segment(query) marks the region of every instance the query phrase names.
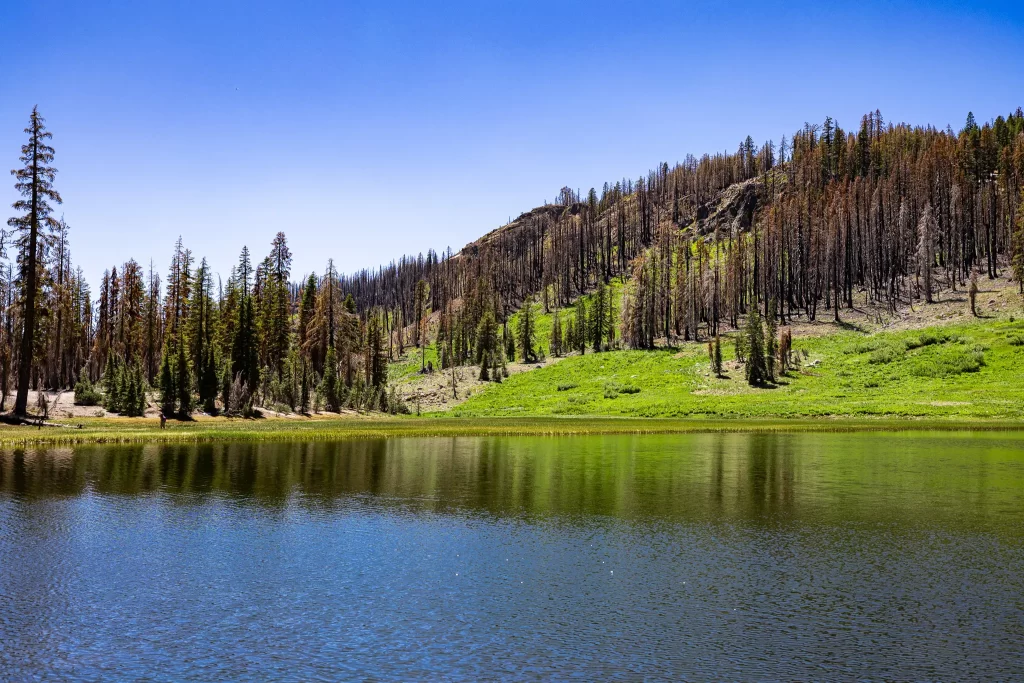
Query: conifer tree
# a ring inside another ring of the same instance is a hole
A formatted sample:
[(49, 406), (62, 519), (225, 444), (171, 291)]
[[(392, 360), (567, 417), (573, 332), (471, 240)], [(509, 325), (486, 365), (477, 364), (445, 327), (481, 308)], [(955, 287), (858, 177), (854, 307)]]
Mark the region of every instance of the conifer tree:
[(776, 382), (776, 358), (778, 350), (778, 327), (774, 312), (774, 302), (770, 301), (768, 307), (769, 312), (766, 319), (765, 324), (766, 329), (764, 341), (765, 345), (764, 356), (764, 363), (766, 374), (766, 379), (771, 382)]
[(124, 384), (121, 413), (129, 417), (136, 417), (144, 415), (146, 404), (145, 382), (140, 362), (137, 361), (123, 370)]
[(606, 336), (606, 323), (605, 318), (607, 302), (606, 303), (607, 289), (603, 282), (599, 282), (596, 290), (593, 295), (591, 302), (591, 308), (592, 312), (590, 329), (591, 335), (592, 347), (595, 352), (601, 351), (603, 342)]
[(268, 299), (269, 319), (265, 325), (270, 366), (277, 374), (280, 379), (282, 375), (284, 362), (288, 354), (291, 331), (289, 303), (288, 281), (291, 273), (292, 254), (288, 247), (284, 232), (278, 232), (272, 243), (272, 249), (270, 257), (269, 290), (265, 295)]
[(587, 307), (583, 297), (579, 297), (576, 301), (574, 309), (573, 334), (573, 340), (571, 346), (581, 354), (579, 355), (584, 355), (587, 339)]
[(309, 412), (311, 378), (309, 365), (305, 358), (301, 359), (301, 380), (299, 404), (299, 411), (304, 414)]
[(24, 215), (8, 219), (8, 225), (14, 229), (22, 293), (22, 332), (18, 362), (17, 391), (14, 408), (15, 415), (26, 416), (29, 385), (35, 356), (40, 297), (40, 271), (43, 267), (43, 248), (46, 237), (58, 229), (58, 221), (51, 216), (52, 211), (51, 202), (59, 204), (63, 201), (53, 185), (57, 170), (51, 166), (55, 150), (47, 143), (53, 136), (45, 127), (43, 118), (36, 107), (31, 112), (29, 126), (23, 131), (29, 135), (28, 142), (22, 146), (20, 160), (24, 166), (11, 172), (16, 178), (15, 189), (23, 197), (13, 204), (13, 208)]
[(248, 249), (243, 247), (237, 270), (238, 281), (237, 285), (239, 298), (237, 323), (235, 327), (232, 348), (232, 364), (231, 371), (233, 376), (239, 376), (248, 393), (252, 393), (259, 385), (259, 367), (257, 334), (251, 288), (252, 268)]
[(747, 361), (746, 366), (746, 379), (751, 386), (762, 386), (768, 377), (765, 360), (765, 354), (764, 333), (760, 316), (756, 308), (752, 308), (748, 314), (745, 334), (747, 343), (746, 348)]
[(536, 362), (535, 340), (536, 330), (535, 311), (536, 305), (533, 296), (529, 295), (525, 300), (519, 312), (518, 329), (516, 335), (523, 363), (531, 363)]
[(175, 364), (176, 375), (175, 386), (177, 393), (177, 403), (180, 414), (185, 417), (191, 414), (193, 407), (191, 372), (191, 365), (184, 344), (180, 341), (176, 344), (177, 350)]
[(324, 373), (320, 387), (320, 392), (325, 410), (329, 412), (339, 412), (340, 408), (339, 387), (339, 381), (337, 367), (338, 365), (335, 347), (332, 344), (328, 349), (325, 360)]
[(549, 345), (549, 351), (552, 356), (559, 357), (562, 355), (562, 345), (563, 333), (559, 309), (555, 308), (552, 315), (552, 322), (551, 335)]
[(388, 371), (387, 366), (387, 354), (384, 343), (383, 314), (380, 309), (374, 309), (367, 315), (367, 338), (366, 342), (367, 356), (367, 383), (371, 387), (379, 390), (379, 396), (384, 396), (383, 390), (387, 382)]
[(216, 399), (219, 388), (219, 381), (217, 369), (216, 356), (213, 347), (206, 349), (204, 362), (202, 366), (202, 370), (199, 374), (199, 384), (198, 388), (199, 398), (203, 411), (209, 414), (214, 414), (216, 411)]
[(504, 359), (511, 361), (515, 360), (517, 345), (515, 335), (512, 328), (508, 324), (507, 319), (503, 328), (502, 339), (504, 346)]
[(476, 342), (476, 354), (480, 369), (479, 379), (487, 382), (490, 378), (490, 369), (494, 363), (494, 358), (497, 348), (497, 324), (492, 310), (486, 309), (482, 315), (477, 327)]
[(159, 384), (161, 409), (164, 414), (170, 416), (175, 412), (175, 404), (178, 397), (178, 393), (175, 381), (175, 374), (171, 358), (172, 356), (170, 339), (164, 345), (159, 375), (160, 377)]

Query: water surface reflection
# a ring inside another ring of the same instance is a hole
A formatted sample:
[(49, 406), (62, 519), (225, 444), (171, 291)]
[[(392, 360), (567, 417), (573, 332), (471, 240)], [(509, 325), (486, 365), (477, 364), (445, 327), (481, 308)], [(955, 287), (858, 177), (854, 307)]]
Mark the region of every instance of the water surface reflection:
[(533, 679), (578, 675), (588, 679), (783, 678), (1010, 678), (1024, 667), (1024, 435), (907, 433), (412, 439), (312, 443), (94, 447), (0, 451), (0, 678), (205, 680), (362, 678)]

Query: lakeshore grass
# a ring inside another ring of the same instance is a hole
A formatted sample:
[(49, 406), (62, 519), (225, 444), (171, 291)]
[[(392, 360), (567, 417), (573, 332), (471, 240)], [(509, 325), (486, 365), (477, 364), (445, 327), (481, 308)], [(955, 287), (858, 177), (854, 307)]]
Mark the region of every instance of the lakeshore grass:
[(225, 441), (318, 441), (407, 437), (505, 436), (556, 436), (618, 434), (676, 434), (707, 432), (760, 432), (956, 430), (1024, 430), (1024, 422), (1013, 420), (972, 419), (936, 419), (860, 418), (748, 419), (586, 417), (466, 418), (434, 417), (379, 418), (362, 416), (343, 417), (317, 417), (304, 419), (286, 418), (255, 419), (203, 418), (186, 422), (169, 421), (167, 429), (161, 430), (156, 418), (88, 418), (65, 420), (61, 424), (81, 425), (81, 429), (5, 425), (0, 428), (0, 449), (30, 446), (64, 446), (95, 443), (191, 443)]
[(1024, 321), (1010, 317), (919, 329), (865, 334), (852, 331), (794, 340), (801, 366), (779, 378), (778, 383), (766, 388), (748, 387), (729, 340), (722, 345), (727, 367), (724, 378), (712, 374), (705, 346), (692, 343), (679, 348), (650, 351), (618, 351), (569, 357), (540, 369), (516, 374), (500, 384), (490, 384), (449, 411), (422, 416), (391, 417), (361, 414), (272, 417), (253, 419), (199, 416), (190, 421), (169, 421), (167, 430), (160, 430), (157, 418), (84, 417), (54, 420), (80, 429), (0, 425), (0, 447), (48, 444), (305, 440), (437, 436), (565, 435), (647, 433), (903, 430), (1024, 430)]

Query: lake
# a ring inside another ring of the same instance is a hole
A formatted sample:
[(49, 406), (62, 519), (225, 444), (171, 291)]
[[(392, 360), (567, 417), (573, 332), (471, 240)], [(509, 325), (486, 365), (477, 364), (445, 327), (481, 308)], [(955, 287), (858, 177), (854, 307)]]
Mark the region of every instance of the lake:
[(100, 446), (0, 451), (0, 680), (475, 680), (938, 679), (1009, 679), (1024, 672), (1024, 433), (902, 433), (466, 438), (176, 446)]

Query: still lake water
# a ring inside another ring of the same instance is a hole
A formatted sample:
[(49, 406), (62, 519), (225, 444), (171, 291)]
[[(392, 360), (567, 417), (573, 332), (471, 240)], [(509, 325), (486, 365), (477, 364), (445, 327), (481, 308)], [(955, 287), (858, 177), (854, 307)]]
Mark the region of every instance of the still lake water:
[(287, 444), (117, 447), (0, 451), (0, 680), (254, 680), (813, 679), (1009, 679), (1024, 675), (1024, 433), (873, 433), (412, 439)]

